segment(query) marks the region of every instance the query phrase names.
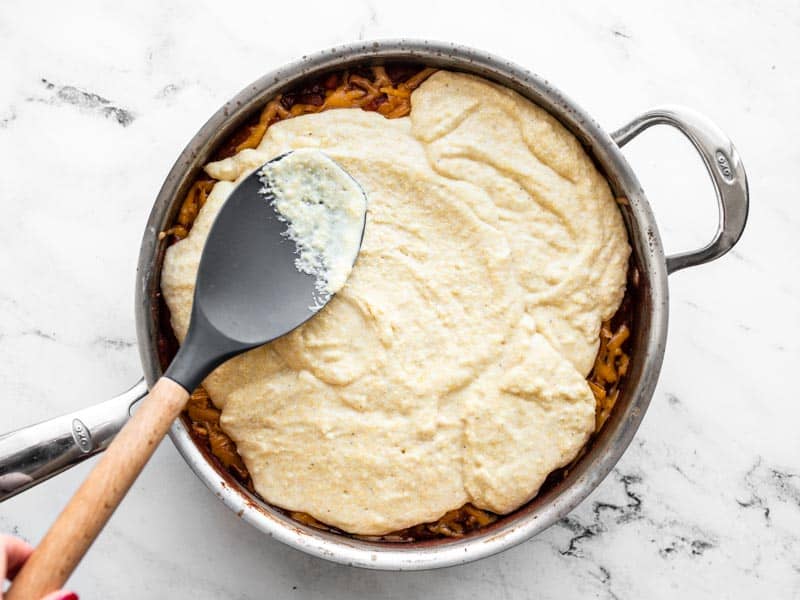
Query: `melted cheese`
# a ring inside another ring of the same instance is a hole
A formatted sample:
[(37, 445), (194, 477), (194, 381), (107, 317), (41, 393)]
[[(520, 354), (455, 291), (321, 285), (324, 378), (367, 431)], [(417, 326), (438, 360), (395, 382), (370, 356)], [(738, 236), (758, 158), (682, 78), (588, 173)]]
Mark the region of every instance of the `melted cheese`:
[(411, 116), (390, 121), (375, 113), (340, 108), (272, 124), (258, 148), (207, 166), (209, 175), (223, 180), (215, 186), (187, 238), (168, 249), (162, 273), (162, 287), (179, 340), (188, 328), (194, 281), (202, 247), (212, 220), (237, 180), (272, 157), (294, 148), (321, 148), (359, 181), (369, 196), (367, 224), (358, 262), (343, 288), (316, 317), (284, 338), (227, 362), (203, 383), (222, 412), (221, 425), (235, 442), (259, 493), (268, 501), (353, 533), (379, 535), (435, 519), (467, 502), (498, 513), (510, 512), (534, 496), (549, 473), (571, 461), (593, 432), (595, 401), (585, 378), (598, 350), (600, 323), (614, 314), (623, 296), (629, 248), (623, 222), (607, 184), (575, 138), (543, 110), (509, 90), (468, 75), (438, 71), (413, 93)]

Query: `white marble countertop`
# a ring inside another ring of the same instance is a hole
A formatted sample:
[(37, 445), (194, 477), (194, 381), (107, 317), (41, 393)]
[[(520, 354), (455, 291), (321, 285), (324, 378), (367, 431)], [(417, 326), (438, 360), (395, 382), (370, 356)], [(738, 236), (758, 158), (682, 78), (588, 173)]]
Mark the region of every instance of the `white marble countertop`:
[[(795, 3), (700, 2), (526, 3), (526, 9), (506, 3), (344, 1), (313, 4), (249, 2), (234, 11), (230, 2), (69, 3), (4, 2), (0, 8), (0, 275), (0, 378), (3, 388), (1, 432), (108, 398), (136, 381), (140, 375), (132, 309), (135, 266), (142, 229), (162, 179), (189, 138), (221, 103), (264, 72), (308, 52), (353, 40), (400, 36), (457, 41), (502, 55), (547, 77), (611, 130), (660, 102), (686, 104), (712, 117), (736, 142), (749, 173), (752, 200), (749, 227), (736, 250), (716, 263), (672, 275), (669, 343), (658, 389), (642, 427), (615, 471), (570, 517), (526, 544), (472, 565), (425, 573), (384, 573), (347, 568), (311, 558), (264, 537), (222, 506), (191, 472), (166, 440), (69, 584), (85, 599), (160, 598), (498, 598), (787, 598), (800, 596), (800, 409), (791, 373), (800, 364), (800, 243), (800, 209), (795, 196), (800, 185), (800, 7)], [(709, 240), (717, 221), (712, 189), (695, 151), (676, 133), (659, 127), (624, 149), (652, 201), (668, 251), (695, 248)], [(86, 464), (0, 505), (0, 529), (36, 542), (88, 469)]]

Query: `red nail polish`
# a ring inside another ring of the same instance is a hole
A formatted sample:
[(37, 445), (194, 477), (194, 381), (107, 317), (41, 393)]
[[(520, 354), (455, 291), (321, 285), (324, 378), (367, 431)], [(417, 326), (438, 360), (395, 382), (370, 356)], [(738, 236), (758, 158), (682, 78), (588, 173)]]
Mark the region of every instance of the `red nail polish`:
[(59, 596), (58, 600), (79, 600), (79, 599), (78, 595), (74, 592), (66, 592), (61, 596)]

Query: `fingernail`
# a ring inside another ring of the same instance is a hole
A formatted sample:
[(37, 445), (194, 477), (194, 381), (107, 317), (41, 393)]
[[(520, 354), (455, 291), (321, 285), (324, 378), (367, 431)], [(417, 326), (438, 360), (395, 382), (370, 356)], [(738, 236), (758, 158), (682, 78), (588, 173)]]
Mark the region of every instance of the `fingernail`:
[(58, 597), (58, 600), (79, 600), (79, 599), (78, 595), (74, 592), (65, 592), (64, 594)]

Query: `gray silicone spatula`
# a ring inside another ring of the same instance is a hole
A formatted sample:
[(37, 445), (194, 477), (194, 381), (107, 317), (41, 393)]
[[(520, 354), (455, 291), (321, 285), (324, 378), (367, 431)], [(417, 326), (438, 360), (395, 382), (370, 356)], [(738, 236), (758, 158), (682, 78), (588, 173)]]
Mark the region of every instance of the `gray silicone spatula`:
[[(239, 184), (221, 209), (210, 231), (199, 266), (189, 331), (178, 353), (164, 375), (157, 382), (64, 509), (18, 575), (7, 596), (7, 600), (36, 600), (62, 586), (88, 549), (128, 490), (187, 401), (191, 392), (214, 368), (233, 356), (282, 336), (308, 320), (321, 309), (328, 297), (320, 301), (316, 278), (296, 269), (296, 244), (283, 234), (288, 227), (261, 191), (263, 186), (258, 169)], [(284, 160), (287, 154), (273, 160)], [(365, 215), (361, 225), (362, 237)]]

